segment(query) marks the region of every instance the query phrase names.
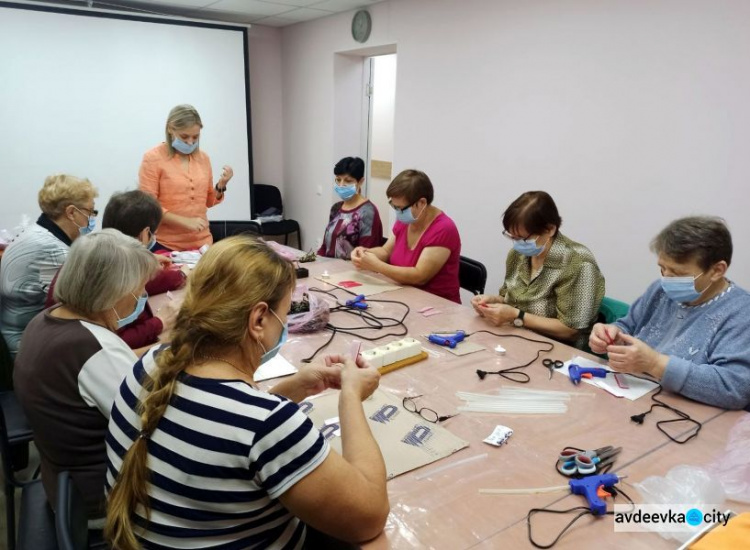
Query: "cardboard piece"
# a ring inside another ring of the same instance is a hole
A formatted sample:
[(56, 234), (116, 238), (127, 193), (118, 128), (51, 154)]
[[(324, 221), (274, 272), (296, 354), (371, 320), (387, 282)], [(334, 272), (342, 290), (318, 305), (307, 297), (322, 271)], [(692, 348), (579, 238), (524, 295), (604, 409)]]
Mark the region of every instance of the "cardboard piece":
[[(364, 410), (373, 434), (384, 456), (388, 479), (444, 458), (468, 446), (468, 442), (464, 441), (437, 424), (426, 421), (417, 414), (410, 412), (403, 408), (401, 399), (378, 388), (363, 404)], [(338, 416), (338, 392), (329, 392), (304, 400), (299, 407), (313, 422), (337, 452), (341, 453), (341, 439), (336, 434), (341, 431), (338, 424), (331, 424), (330, 420)]]
[(321, 281), (348, 290), (350, 289), (357, 294), (362, 294), (369, 296), (402, 288), (401, 286), (394, 283), (390, 283), (356, 270), (330, 274), (328, 278), (320, 276), (315, 278)]

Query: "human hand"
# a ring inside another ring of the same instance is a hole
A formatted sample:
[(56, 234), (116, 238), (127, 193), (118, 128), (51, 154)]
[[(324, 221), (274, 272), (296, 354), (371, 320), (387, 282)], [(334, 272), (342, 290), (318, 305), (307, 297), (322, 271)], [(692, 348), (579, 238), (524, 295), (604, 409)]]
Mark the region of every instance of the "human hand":
[(341, 389), (341, 368), (338, 364), (326, 362), (307, 365), (301, 368), (295, 376), (299, 388), (303, 393), (305, 397), (316, 395), (330, 388), (337, 389)]
[(608, 346), (622, 343), (621, 334), (624, 334), (618, 326), (598, 323), (593, 326), (589, 341), (589, 346), (594, 353), (601, 354), (606, 353)]
[(491, 304), (480, 305), (481, 315), (491, 323), (496, 326), (512, 322), (518, 315), (518, 310), (510, 305), (499, 303), (489, 303)]
[(154, 317), (159, 318), (163, 324), (162, 332), (168, 331), (172, 329), (176, 320), (177, 315), (179, 311), (179, 306), (170, 301), (168, 301), (154, 313)]
[(195, 232), (199, 232), (204, 230), (208, 227), (208, 223), (205, 219), (198, 217), (192, 218), (185, 218), (186, 222), (186, 228), (191, 231)]
[(161, 268), (167, 268), (171, 267), (173, 263), (170, 257), (167, 256), (163, 254), (154, 254)]
[(480, 316), (484, 317), (485, 308), (481, 306), (496, 303), (502, 304), (503, 302), (502, 297), (498, 296), (481, 294), (474, 296), (471, 300), (471, 304), (474, 309)]
[(381, 261), (375, 254), (368, 250), (365, 250), (361, 256), (358, 264), (354, 264), (360, 269), (363, 269), (378, 272)]
[(669, 360), (668, 356), (661, 354), (640, 340), (622, 332), (619, 336), (624, 345), (610, 345), (606, 348), (609, 358), (609, 364), (613, 369), (624, 372), (637, 373), (649, 373), (660, 379)]
[(361, 356), (357, 357), (356, 362), (347, 356), (337, 355), (325, 356), (325, 361), (326, 365), (341, 365), (341, 380), (340, 384), (342, 391), (353, 391), (363, 401), (369, 397), (377, 388), (379, 384), (380, 374), (376, 369), (367, 364)]
[(219, 180), (217, 184), (220, 187), (226, 187), (227, 183), (232, 179), (233, 175), (233, 170), (229, 165), (224, 165)]
[(361, 246), (358, 246), (353, 249), (350, 255), (350, 258), (353, 264), (359, 269), (361, 264), (362, 257), (367, 249)]

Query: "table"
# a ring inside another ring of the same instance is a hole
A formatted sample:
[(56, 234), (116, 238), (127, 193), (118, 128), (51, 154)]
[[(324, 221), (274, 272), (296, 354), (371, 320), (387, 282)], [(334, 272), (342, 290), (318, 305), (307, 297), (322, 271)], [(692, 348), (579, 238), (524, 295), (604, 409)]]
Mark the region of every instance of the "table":
[[(646, 411), (652, 404), (648, 396), (634, 402), (617, 398), (586, 384), (577, 389), (586, 396), (572, 398), (567, 415), (517, 416), (463, 413), (443, 423), (447, 429), (470, 443), (469, 447), (443, 460), (388, 481), (391, 512), (384, 532), (364, 548), (532, 548), (526, 537), (525, 516), (531, 507), (569, 508), (583, 502), (581, 498), (560, 493), (520, 496), (479, 496), (478, 488), (545, 487), (567, 483), (554, 469), (555, 457), (564, 446), (592, 448), (611, 444), (624, 447), (614, 471), (628, 475), (632, 483), (654, 474), (664, 475), (674, 463), (706, 464), (717, 449), (721, 449), (734, 420), (747, 413), (727, 412), (670, 394), (663, 398), (706, 425), (697, 438), (683, 446), (672, 443), (655, 428), (656, 420), (672, 416), (658, 408), (640, 426), (629, 420), (631, 415)], [(503, 386), (522, 386), (492, 375), (480, 381), (475, 369), (496, 370), (527, 362), (534, 357), (540, 345), (513, 339), (499, 339), (489, 334), (476, 334), (470, 340), (489, 349), (459, 358), (423, 339), (432, 356), (428, 360), (382, 376), (380, 387), (397, 395), (423, 395), (419, 405), (435, 409), (441, 415), (452, 414), (461, 401), (454, 395), (457, 390), (486, 393)], [(412, 310), (406, 320), (410, 336), (419, 337), (434, 330), (461, 329), (471, 332), (485, 328), (501, 334), (517, 334), (555, 343), (554, 351), (541, 355), (565, 361), (583, 352), (522, 329), (489, 327), (473, 310), (410, 287), (370, 297), (371, 311), (378, 315), (402, 313), (404, 309), (394, 304), (378, 304), (377, 299), (397, 300), (407, 303)], [(584, 518), (555, 548), (601, 546), (634, 548), (640, 545), (656, 548), (665, 541), (655, 534), (616, 534), (605, 522)], [(280, 353), (295, 365), (328, 340), (330, 332), (307, 335), (291, 335)], [(559, 373), (550, 380), (541, 359), (524, 370), (533, 378), (526, 388), (571, 391), (575, 387)], [(331, 274), (353, 269), (350, 263), (328, 258), (305, 264), (311, 276), (298, 282), (330, 291), (331, 286), (312, 278), (327, 270)], [(508, 444), (496, 449), (482, 442), (497, 424), (509, 425), (515, 432)], [(443, 465), (487, 452), (487, 458), (450, 469), (418, 482), (415, 476)], [(351, 337), (339, 334), (321, 354), (348, 352)], [(537, 538), (545, 540), (545, 533), (555, 533), (561, 527), (540, 522)], [(416, 312), (429, 305), (442, 314), (426, 318)], [(491, 351), (499, 342), (509, 351), (502, 357)], [(394, 337), (362, 346), (365, 350), (400, 338)], [(339, 319), (349, 324), (351, 317), (342, 314)], [(335, 291), (344, 300), (347, 293)]]

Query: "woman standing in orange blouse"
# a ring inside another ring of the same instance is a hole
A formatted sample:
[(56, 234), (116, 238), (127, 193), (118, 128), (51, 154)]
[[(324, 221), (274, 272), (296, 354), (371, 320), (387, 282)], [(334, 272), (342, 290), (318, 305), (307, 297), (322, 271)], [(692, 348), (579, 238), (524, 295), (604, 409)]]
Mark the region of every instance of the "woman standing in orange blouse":
[(199, 115), (195, 108), (189, 105), (178, 105), (170, 111), (165, 130), (165, 142), (145, 153), (139, 172), (139, 183), (142, 190), (156, 197), (163, 209), (163, 220), (156, 234), (158, 247), (171, 250), (192, 250), (213, 242), (207, 218), (207, 209), (223, 201), (227, 184), (234, 174), (230, 166), (224, 166), (218, 182), (214, 185), (210, 157), (199, 149), (200, 132), (203, 126)]

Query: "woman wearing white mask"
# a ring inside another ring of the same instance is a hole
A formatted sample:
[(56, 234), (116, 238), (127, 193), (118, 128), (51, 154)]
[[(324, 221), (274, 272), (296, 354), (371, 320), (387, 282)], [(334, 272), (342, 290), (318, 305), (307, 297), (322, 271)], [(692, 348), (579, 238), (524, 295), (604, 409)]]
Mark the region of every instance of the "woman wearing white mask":
[(415, 170), (405, 170), (396, 176), (386, 191), (390, 204), (395, 212), (397, 220), (393, 227), (392, 234), (384, 246), (372, 248), (357, 247), (351, 254), (352, 261), (357, 268), (371, 270), (387, 276), (401, 284), (411, 285), (460, 304), (459, 265), (461, 240), (455, 223), (441, 210), (432, 205), (434, 194), (432, 183), (425, 173)]
[(89, 517), (93, 519), (104, 517), (104, 497), (103, 490), (106, 456), (105, 439), (108, 420), (114, 399), (121, 382), (138, 358), (115, 331), (138, 317), (145, 305), (145, 284), (158, 267), (157, 259), (140, 242), (113, 229), (105, 229), (82, 237), (75, 241), (56, 282), (55, 297), (61, 305), (43, 311), (30, 322), (24, 334), (14, 368), (14, 387), (34, 434), (35, 443), (40, 450), (42, 480), (49, 500), (54, 506), (58, 472), (69, 470), (86, 503)]
[(5, 249), (0, 270), (0, 324), (3, 336), (12, 354), (16, 354), (24, 330), (33, 317), (43, 310), (48, 290), (57, 271), (65, 261), (70, 246), (79, 236), (91, 233), (96, 223), (97, 212), (94, 201), (98, 193), (89, 180), (62, 174), (47, 177), (38, 195), (38, 203), (42, 213), (34, 224), (28, 227)]
[(203, 125), (197, 110), (190, 105), (179, 105), (170, 110), (165, 129), (165, 142), (145, 153), (139, 172), (140, 189), (154, 196), (159, 200), (164, 213), (162, 223), (157, 232), (157, 249), (180, 250), (193, 250), (213, 242), (207, 217), (207, 209), (223, 201), (227, 186), (234, 173), (231, 167), (225, 165), (215, 185), (209, 156), (199, 148), (200, 135)]
[(350, 259), (352, 250), (358, 246), (368, 247), (378, 247), (382, 242), (382, 224), (377, 207), (361, 194), (364, 177), (365, 166), (363, 160), (357, 157), (347, 157), (340, 160), (334, 167), (334, 190), (341, 200), (333, 205), (322, 243), (316, 254), (323, 256)]
[(562, 235), (559, 230), (562, 221), (554, 201), (548, 193), (541, 191), (532, 191), (521, 194), (506, 210), (503, 216), (504, 236), (512, 241), (513, 247), (507, 257), (504, 283), (497, 296), (482, 295), (472, 298), (472, 305), (478, 314), (494, 325), (511, 323), (518, 327), (522, 326), (581, 348), (585, 347), (592, 326), (596, 321), (600, 305), (605, 292), (605, 283), (594, 256), (588, 248)]
[(728, 409), (741, 409), (750, 406), (750, 294), (726, 278), (733, 251), (731, 234), (721, 218), (697, 216), (679, 219), (669, 224), (652, 242), (652, 249), (657, 255), (661, 275), (631, 307), (627, 316), (610, 325), (596, 324), (590, 338), (590, 348), (597, 353), (608, 353), (610, 366), (619, 371), (652, 375), (665, 389), (708, 404)]

